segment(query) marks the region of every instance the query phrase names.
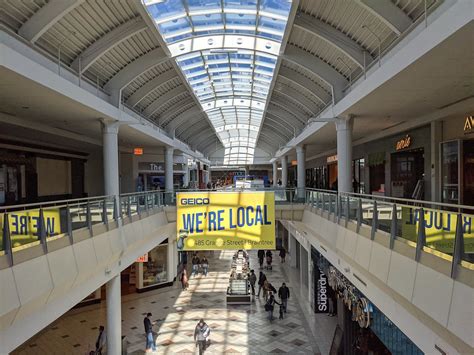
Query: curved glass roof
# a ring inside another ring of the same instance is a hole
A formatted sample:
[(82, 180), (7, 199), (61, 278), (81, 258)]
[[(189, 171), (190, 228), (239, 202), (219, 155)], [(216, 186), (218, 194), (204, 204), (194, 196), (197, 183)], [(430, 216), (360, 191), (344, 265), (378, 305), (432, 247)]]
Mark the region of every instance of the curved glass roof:
[(224, 165), (252, 164), (257, 139), (261, 127), (268, 96), (291, 6), (291, 0), (142, 0), (172, 54), (206, 113), (225, 149)]

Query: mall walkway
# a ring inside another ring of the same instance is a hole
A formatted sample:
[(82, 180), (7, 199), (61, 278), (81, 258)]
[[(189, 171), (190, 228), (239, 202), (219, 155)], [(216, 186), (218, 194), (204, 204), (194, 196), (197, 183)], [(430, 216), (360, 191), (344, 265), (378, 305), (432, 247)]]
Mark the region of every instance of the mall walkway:
[[(206, 354), (261, 354), (280, 353), (303, 354), (328, 354), (335, 319), (322, 315), (315, 315), (307, 311), (307, 305), (300, 305), (295, 297), (301, 288), (297, 282), (289, 282), (286, 275), (290, 273), (286, 266), (283, 268), (276, 256), (273, 271), (267, 271), (268, 280), (277, 288), (285, 281), (290, 287), (292, 297), (286, 318), (281, 321), (277, 319), (271, 324), (266, 318), (263, 297), (259, 298), (252, 305), (226, 306), (225, 295), (233, 251), (209, 252), (210, 272), (207, 277), (199, 276), (191, 279), (188, 291), (183, 291), (177, 286), (140, 295), (125, 296), (122, 304), (123, 332), (129, 342), (128, 349), (129, 354), (143, 354), (145, 342), (143, 330), (143, 317), (148, 312), (152, 312), (157, 324), (154, 329), (157, 333), (157, 354), (190, 354), (197, 353), (193, 339), (194, 328), (199, 318), (204, 318), (212, 329), (211, 337), (212, 343)], [(105, 323), (105, 306), (93, 306), (88, 309), (76, 310), (63, 317), (18, 349), (14, 354), (85, 354), (94, 346), (98, 325)], [(258, 265), (255, 252), (251, 252), (251, 266), (258, 272)], [(278, 317), (278, 306), (274, 315)], [(313, 321), (309, 324), (306, 317)], [(305, 308), (306, 316), (301, 308)]]

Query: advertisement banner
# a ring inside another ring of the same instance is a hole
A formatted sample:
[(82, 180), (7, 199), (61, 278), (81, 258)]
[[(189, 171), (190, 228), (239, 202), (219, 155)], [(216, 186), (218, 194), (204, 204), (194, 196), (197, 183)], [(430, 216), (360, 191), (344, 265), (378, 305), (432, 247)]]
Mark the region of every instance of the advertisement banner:
[(177, 194), (177, 241), (178, 251), (201, 250), (275, 249), (275, 225), (274, 192), (225, 192), (185, 192)]
[[(39, 240), (38, 228), (39, 224), (39, 209), (34, 210), (20, 211), (8, 212), (10, 234), (13, 248)], [(60, 213), (59, 209), (45, 209), (43, 211), (46, 234), (47, 237), (58, 235), (61, 233)], [(0, 227), (3, 233), (4, 215), (0, 214)]]
[[(454, 244), (458, 215), (457, 213), (437, 210), (424, 209), (424, 221), (427, 246), (431, 248), (447, 254), (452, 254), (454, 250)], [(416, 242), (419, 228), (420, 214), (419, 210), (409, 207), (402, 207), (402, 238)], [(464, 251), (467, 253), (474, 253), (474, 215), (461, 214), (464, 240)]]
[(328, 302), (328, 281), (326, 276), (323, 271), (316, 267), (315, 272), (315, 287), (316, 285), (315, 294), (316, 304), (315, 313), (328, 313), (329, 309)]

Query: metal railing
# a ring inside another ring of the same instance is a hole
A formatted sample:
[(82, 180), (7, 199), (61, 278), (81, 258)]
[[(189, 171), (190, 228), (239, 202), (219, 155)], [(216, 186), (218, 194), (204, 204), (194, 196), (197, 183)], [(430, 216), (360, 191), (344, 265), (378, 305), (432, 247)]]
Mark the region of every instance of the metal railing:
[(362, 225), (369, 226), (371, 239), (374, 239), (377, 232), (386, 232), (390, 238), (390, 248), (394, 248), (395, 240), (400, 240), (416, 247), (415, 260), (419, 261), (423, 250), (443, 258), (452, 261), (451, 276), (456, 277), (457, 265), (462, 264), (471, 267), (474, 260), (474, 206), (458, 205), (426, 201), (351, 193), (338, 193), (333, 191), (313, 189), (306, 189), (306, 203), (328, 213), (328, 218), (339, 223), (343, 222), (347, 226), (348, 221), (356, 222), (358, 232)]

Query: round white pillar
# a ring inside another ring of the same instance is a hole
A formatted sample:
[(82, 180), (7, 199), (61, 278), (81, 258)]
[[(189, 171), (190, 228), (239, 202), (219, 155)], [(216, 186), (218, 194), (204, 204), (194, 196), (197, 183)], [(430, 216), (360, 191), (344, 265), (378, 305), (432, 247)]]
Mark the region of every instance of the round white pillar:
[(305, 151), (304, 146), (297, 146), (296, 148), (297, 160), (297, 197), (302, 200), (305, 196)]
[(104, 193), (108, 196), (114, 195), (115, 196), (119, 195), (119, 174), (118, 151), (118, 138), (119, 122), (110, 122), (102, 121), (103, 150), (104, 184)]
[(287, 187), (288, 183), (288, 171), (287, 158), (288, 157), (285, 156), (281, 157), (281, 165), (282, 171), (281, 176), (282, 185), (283, 187)]
[(107, 282), (106, 287), (106, 300), (107, 322), (106, 330), (107, 338), (107, 353), (112, 354), (121, 354), (121, 314), (121, 286), (120, 273)]
[(272, 164), (273, 164), (272, 170), (273, 174), (273, 187), (274, 187), (278, 186), (277, 181), (278, 177), (278, 173), (277, 168), (278, 168), (276, 159)]
[(173, 158), (174, 148), (172, 147), (166, 147), (165, 152), (165, 192), (172, 192), (173, 190)]
[(338, 170), (338, 192), (352, 192), (352, 140), (353, 118), (340, 118), (336, 120), (337, 142)]

